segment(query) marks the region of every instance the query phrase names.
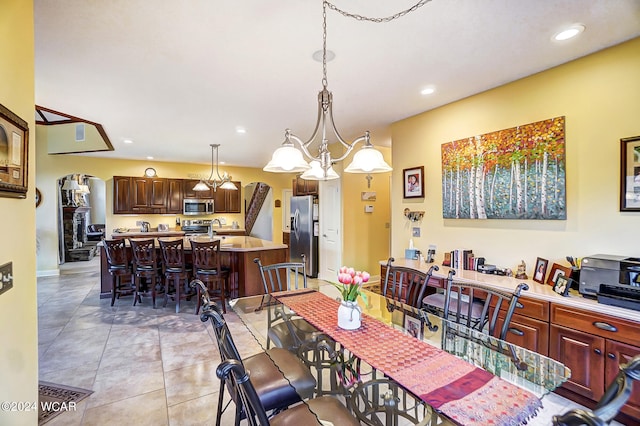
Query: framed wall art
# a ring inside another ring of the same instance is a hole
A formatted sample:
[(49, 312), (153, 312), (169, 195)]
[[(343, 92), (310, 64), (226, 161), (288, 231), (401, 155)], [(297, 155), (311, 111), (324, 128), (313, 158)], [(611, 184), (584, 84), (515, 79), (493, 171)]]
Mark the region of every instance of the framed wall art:
[(548, 260), (544, 259), (538, 257), (536, 261), (532, 280), (544, 285), (545, 281), (546, 273), (548, 264)]
[(621, 161), (620, 170), (621, 174), (620, 199), (620, 211), (631, 211), (640, 212), (640, 136), (625, 138), (621, 139)]
[(0, 197), (22, 198), (26, 198), (27, 191), (28, 147), (28, 123), (16, 115), (7, 108), (0, 104)]
[(403, 169), (404, 189), (404, 198), (420, 198), (424, 197), (424, 167), (422, 166), (407, 169)]
[(566, 220), (565, 117), (562, 116), (479, 135), (475, 135), (443, 144), (441, 148), (442, 173), (443, 219), (525, 219)]

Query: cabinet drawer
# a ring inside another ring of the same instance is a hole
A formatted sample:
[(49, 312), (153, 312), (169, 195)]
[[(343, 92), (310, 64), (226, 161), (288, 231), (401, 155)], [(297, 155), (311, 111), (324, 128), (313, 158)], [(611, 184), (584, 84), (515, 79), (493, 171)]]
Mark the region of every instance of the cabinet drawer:
[[(541, 321), (525, 316), (514, 314), (509, 325), (509, 331), (507, 332), (506, 341), (548, 357), (549, 331), (549, 323)], [(498, 319), (497, 327), (500, 329), (504, 322), (504, 318), (501, 314)]]
[(518, 301), (522, 306), (522, 308), (517, 307), (515, 313), (542, 321), (548, 322), (549, 320), (550, 303), (546, 301), (538, 300), (530, 298), (523, 296), (518, 299)]
[(636, 346), (640, 346), (640, 324), (635, 322), (619, 318), (612, 317), (604, 314), (583, 310), (557, 304), (552, 304), (551, 309), (551, 323), (578, 330), (594, 335), (624, 342)]

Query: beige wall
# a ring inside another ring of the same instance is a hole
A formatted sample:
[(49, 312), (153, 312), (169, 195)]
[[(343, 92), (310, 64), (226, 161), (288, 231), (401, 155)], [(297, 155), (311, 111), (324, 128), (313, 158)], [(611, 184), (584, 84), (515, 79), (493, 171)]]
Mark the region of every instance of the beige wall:
[[(57, 274), (58, 268), (57, 211), (57, 180), (67, 174), (78, 173), (92, 175), (106, 181), (106, 225), (108, 233), (115, 228), (123, 227), (130, 228), (137, 228), (136, 221), (143, 220), (150, 222), (151, 226), (155, 227), (160, 223), (168, 223), (171, 227), (175, 226), (176, 215), (113, 215), (113, 176), (142, 176), (146, 167), (155, 167), (158, 177), (175, 178), (188, 178), (190, 174), (210, 175), (210, 164), (193, 164), (97, 158), (77, 155), (48, 155), (45, 147), (41, 147), (40, 143), (46, 139), (47, 126), (38, 126), (37, 133), (38, 146), (37, 153), (38, 162), (37, 177), (37, 185), (43, 195), (42, 205), (37, 208), (37, 234), (38, 244), (37, 269), (39, 275)], [(221, 172), (227, 171), (235, 181), (241, 181), (243, 185), (260, 180), (272, 186), (274, 200), (281, 199), (283, 188), (291, 188), (292, 175), (267, 173), (255, 168), (231, 167), (221, 166)], [(282, 208), (274, 208), (273, 241), (282, 242)], [(244, 223), (244, 213), (239, 214), (218, 214), (213, 217), (224, 217), (229, 225), (234, 221), (238, 221), (241, 227)]]
[[(0, 264), (13, 262), (14, 287), (0, 295), (0, 401), (37, 402), (38, 361), (37, 338), (37, 313), (35, 263), (35, 206), (34, 119), (34, 48), (33, 2), (20, 0), (3, 0), (0, 15), (0, 97), (0, 103), (28, 122), (30, 133), (29, 147), (28, 194), (26, 199), (0, 198), (0, 209), (2, 216), (0, 223), (0, 232), (2, 239), (0, 246)], [(37, 410), (29, 412), (8, 412), (0, 409), (0, 425), (37, 425)]]
[[(390, 228), (391, 214), (389, 197), (391, 173), (372, 174), (370, 189), (367, 185), (366, 174), (340, 173), (342, 181), (343, 221), (343, 264), (361, 270), (365, 270), (374, 276), (379, 275), (379, 260), (388, 258), (390, 250)], [(376, 192), (376, 201), (362, 201), (361, 196), (362, 192)], [(386, 161), (391, 165), (391, 148), (375, 147), (381, 151)], [(352, 158), (361, 145), (358, 145), (350, 157), (344, 160), (345, 165), (349, 164)], [(364, 213), (365, 205), (370, 205), (374, 206), (373, 213)]]
[[(640, 38), (501, 87), (395, 123), (392, 127), (393, 176), (392, 195), (392, 255), (402, 257), (410, 236), (410, 229), (402, 213), (404, 208), (427, 211), (422, 226), (422, 237), (414, 239), (417, 248), (425, 250), (429, 244), (437, 244), (437, 260), (442, 261), (443, 252), (458, 248), (469, 248), (493, 264), (513, 269), (522, 258), (527, 263), (529, 275), (536, 257), (546, 258), (553, 262), (561, 262), (567, 254), (580, 257), (601, 253), (640, 256), (637, 242), (640, 214), (619, 212), (620, 172), (620, 138), (640, 135)], [(551, 118), (566, 115), (567, 221), (523, 220), (443, 220), (442, 212), (440, 147), (443, 143), (475, 135)], [(402, 198), (402, 168), (425, 165), (426, 198), (408, 202)]]

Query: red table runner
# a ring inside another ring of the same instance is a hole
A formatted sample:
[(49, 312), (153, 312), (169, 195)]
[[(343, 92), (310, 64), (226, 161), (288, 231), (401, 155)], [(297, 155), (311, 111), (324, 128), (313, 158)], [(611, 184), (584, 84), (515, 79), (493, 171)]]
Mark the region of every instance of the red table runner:
[(526, 423), (542, 406), (541, 401), (531, 393), (446, 352), (393, 328), (373, 317), (363, 313), (361, 328), (354, 330), (345, 330), (337, 327), (337, 311), (340, 303), (317, 291), (302, 290), (271, 294), (278, 300), (323, 332), (341, 344), (356, 356), (394, 380), (426, 403), (456, 422), (463, 425), (516, 425)]

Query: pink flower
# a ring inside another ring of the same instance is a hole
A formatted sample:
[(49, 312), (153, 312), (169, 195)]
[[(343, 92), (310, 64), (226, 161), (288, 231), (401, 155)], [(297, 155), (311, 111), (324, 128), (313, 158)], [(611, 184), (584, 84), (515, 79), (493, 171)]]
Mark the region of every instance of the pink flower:
[(370, 274), (368, 272), (364, 271), (363, 273), (362, 271), (362, 278), (364, 283), (368, 282), (370, 278)]

